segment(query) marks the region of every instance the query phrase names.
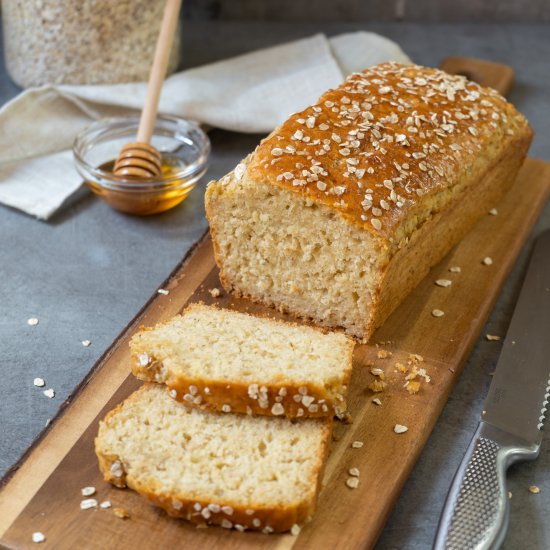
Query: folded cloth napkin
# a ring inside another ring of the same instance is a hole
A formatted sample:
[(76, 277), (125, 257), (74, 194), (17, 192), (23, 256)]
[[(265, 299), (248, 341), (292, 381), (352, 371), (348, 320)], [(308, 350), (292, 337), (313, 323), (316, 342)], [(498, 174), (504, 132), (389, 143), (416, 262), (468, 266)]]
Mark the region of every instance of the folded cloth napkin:
[[(241, 132), (268, 133), (292, 113), (302, 109), (316, 100), (326, 89), (337, 86), (348, 74), (388, 60), (410, 62), (396, 43), (374, 33), (357, 32), (328, 38), (321, 34), (293, 42), (261, 50), (172, 75), (165, 81), (159, 107), (159, 112), (189, 118), (210, 126)], [(109, 116), (124, 116), (141, 109), (146, 93), (146, 82), (114, 85), (48, 86), (26, 90), (0, 109), (0, 202), (42, 219), (48, 219), (83, 184), (73, 165), (71, 149), (75, 136), (94, 120)]]

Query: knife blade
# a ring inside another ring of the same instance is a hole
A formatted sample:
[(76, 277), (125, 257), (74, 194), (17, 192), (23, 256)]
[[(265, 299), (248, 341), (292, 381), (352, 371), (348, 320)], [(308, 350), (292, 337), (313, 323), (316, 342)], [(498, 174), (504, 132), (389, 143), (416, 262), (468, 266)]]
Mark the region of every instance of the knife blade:
[(506, 487), (506, 471), (509, 465), (519, 460), (535, 459), (539, 454), (542, 437), (541, 433), (550, 396), (550, 229), (537, 239), (516, 307), (502, 349), (477, 430), (455, 475), (442, 513), (434, 546), (436, 550), (490, 549), (498, 548), (504, 539), (508, 525), (509, 505)]

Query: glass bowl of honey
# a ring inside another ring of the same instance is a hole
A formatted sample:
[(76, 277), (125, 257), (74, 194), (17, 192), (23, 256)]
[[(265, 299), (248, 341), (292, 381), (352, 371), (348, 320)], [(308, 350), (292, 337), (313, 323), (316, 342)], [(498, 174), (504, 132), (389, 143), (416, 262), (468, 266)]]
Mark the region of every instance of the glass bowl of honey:
[(209, 139), (197, 124), (191, 121), (171, 116), (159, 116), (156, 121), (151, 143), (161, 154), (162, 173), (153, 179), (125, 179), (113, 174), (112, 169), (119, 152), (126, 143), (135, 141), (140, 117), (132, 117), (104, 119), (91, 124), (76, 137), (73, 147), (73, 152), (76, 168), (92, 191), (115, 209), (129, 214), (145, 216), (158, 213), (168, 210), (181, 203), (195, 186), (206, 171), (210, 149)]

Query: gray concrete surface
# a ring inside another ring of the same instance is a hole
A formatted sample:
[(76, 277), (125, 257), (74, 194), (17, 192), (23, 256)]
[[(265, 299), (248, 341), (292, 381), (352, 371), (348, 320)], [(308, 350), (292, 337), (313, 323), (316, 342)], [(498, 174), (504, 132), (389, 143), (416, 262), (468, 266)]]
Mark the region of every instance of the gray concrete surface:
[[(0, 474), (13, 464), (99, 357), (206, 228), (202, 204), (203, 182), (178, 209), (152, 218), (134, 218), (117, 213), (89, 194), (45, 224), (16, 211), (0, 206)], [(550, 25), (465, 25), (294, 23), (192, 23), (184, 32), (183, 57), (189, 67), (256, 48), (322, 31), (332, 34), (364, 28), (380, 32), (397, 41), (419, 63), (436, 66), (445, 55), (469, 55), (507, 62), (517, 70), (517, 82), (511, 98), (531, 121), (537, 134), (530, 154), (550, 161), (550, 70)], [(431, 546), (447, 489), (476, 426), (481, 408), (501, 346), (480, 338), (378, 542), (378, 549), (423, 549)], [(509, 473), (509, 487), (512, 492), (510, 530), (504, 548), (525, 550), (550, 548), (550, 523), (546, 521), (550, 503), (550, 442), (546, 436), (540, 458), (534, 463), (516, 465)], [(504, 335), (515, 303), (534, 236), (550, 226), (550, 207), (546, 207), (504, 288), (484, 332)], [(212, 131), (213, 158), (207, 179), (222, 175), (257, 144), (259, 137)], [(9, 99), (18, 92), (0, 66), (0, 103)], [(57, 391), (54, 399), (47, 399), (31, 382), (38, 375)], [(539, 486), (542, 492), (536, 496), (526, 490), (531, 483)], [(28, 327), (27, 318), (38, 317), (38, 327)], [(86, 338), (93, 342), (88, 349), (80, 344)]]

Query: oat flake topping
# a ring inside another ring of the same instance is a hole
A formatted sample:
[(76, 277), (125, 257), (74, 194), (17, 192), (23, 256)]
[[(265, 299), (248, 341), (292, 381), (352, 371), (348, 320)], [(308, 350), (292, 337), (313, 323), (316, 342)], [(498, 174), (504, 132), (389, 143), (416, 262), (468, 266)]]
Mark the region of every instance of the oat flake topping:
[(386, 63), (352, 75), (338, 88), (325, 93), (316, 104), (292, 116), (260, 145), (248, 169), (251, 176), (333, 207), (354, 223), (382, 236), (390, 235), (403, 221), (407, 212), (414, 209), (421, 197), (445, 190), (474, 167), (484, 144), (497, 139), (508, 139), (527, 123), (505, 99), (492, 89), (484, 88), (457, 75), (450, 75), (440, 70), (395, 63)]

